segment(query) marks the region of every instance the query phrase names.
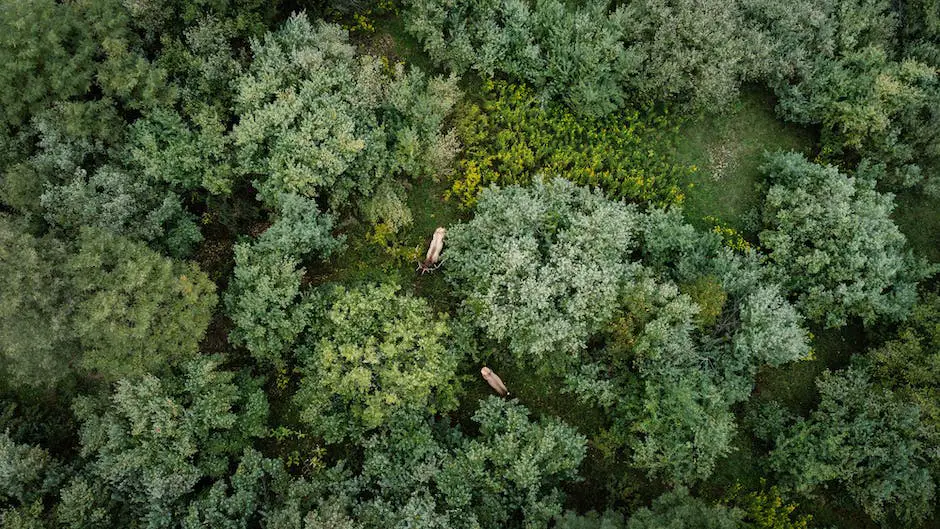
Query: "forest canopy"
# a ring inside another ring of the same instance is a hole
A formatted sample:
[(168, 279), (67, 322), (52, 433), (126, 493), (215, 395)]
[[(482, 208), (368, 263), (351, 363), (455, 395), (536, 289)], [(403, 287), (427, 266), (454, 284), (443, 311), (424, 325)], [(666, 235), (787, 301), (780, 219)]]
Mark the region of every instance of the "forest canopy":
[(940, 521), (940, 77), (939, 0), (587, 0), (0, 0), (0, 529), (106, 528), (441, 529), (770, 529), (931, 527)]

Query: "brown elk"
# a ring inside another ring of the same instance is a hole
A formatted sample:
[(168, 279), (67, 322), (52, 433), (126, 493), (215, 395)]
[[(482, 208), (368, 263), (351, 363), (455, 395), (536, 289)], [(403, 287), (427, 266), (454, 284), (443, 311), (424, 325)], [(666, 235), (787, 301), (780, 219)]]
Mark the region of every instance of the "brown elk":
[(506, 396), (510, 394), (508, 390), (498, 375), (497, 375), (490, 369), (484, 366), (481, 370), (481, 374), (490, 386), (501, 396)]
[(424, 262), (419, 262), (416, 271), (420, 271), (422, 274), (433, 271), (440, 267), (443, 262), (440, 256), (443, 246), (444, 237), (446, 233), (446, 229), (442, 227), (438, 227), (434, 233)]

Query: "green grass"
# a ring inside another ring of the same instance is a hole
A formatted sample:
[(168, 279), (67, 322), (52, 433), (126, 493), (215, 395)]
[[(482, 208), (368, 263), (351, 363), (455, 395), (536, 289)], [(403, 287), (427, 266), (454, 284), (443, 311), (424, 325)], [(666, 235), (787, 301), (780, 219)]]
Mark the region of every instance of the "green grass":
[(381, 283), (392, 282), (401, 285), (403, 290), (426, 298), (436, 310), (450, 313), (456, 303), (450, 298), (449, 289), (443, 279), (443, 269), (423, 275), (415, 271), (418, 258), (423, 258), (434, 230), (438, 227), (448, 227), (462, 220), (465, 213), (458, 209), (456, 202), (444, 200), (443, 195), (449, 187), (449, 180), (424, 178), (411, 185), (408, 191), (408, 204), (413, 216), (413, 222), (394, 237), (392, 244), (383, 245), (370, 239), (371, 228), (362, 224), (348, 225), (341, 230), (347, 237), (346, 250), (325, 263), (306, 263), (307, 273), (304, 281), (310, 284), (337, 283)]
[(695, 166), (697, 170), (686, 180), (686, 196), (684, 208), (688, 221), (700, 228), (708, 228), (712, 226), (704, 218), (710, 216), (718, 218), (723, 224), (746, 234), (753, 231), (753, 222), (748, 222), (748, 216), (759, 204), (761, 197), (757, 186), (761, 180), (759, 170), (765, 151), (792, 150), (811, 154), (816, 141), (815, 131), (784, 123), (774, 115), (774, 96), (765, 90), (750, 87), (743, 92), (740, 101), (723, 114), (705, 117), (687, 124), (681, 128), (677, 145), (677, 155), (682, 163)]

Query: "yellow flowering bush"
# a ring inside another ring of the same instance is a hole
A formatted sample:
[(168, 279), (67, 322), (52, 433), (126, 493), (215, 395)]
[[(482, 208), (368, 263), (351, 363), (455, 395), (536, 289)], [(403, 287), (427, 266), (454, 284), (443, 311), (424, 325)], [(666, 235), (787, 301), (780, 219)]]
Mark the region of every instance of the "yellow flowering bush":
[(623, 198), (662, 206), (681, 203), (683, 195), (678, 181), (692, 169), (673, 162), (668, 155), (677, 127), (668, 114), (649, 111), (622, 111), (601, 119), (586, 119), (577, 116), (562, 105), (543, 104), (529, 87), (498, 81), (487, 81), (483, 88), (483, 103), (467, 105), (458, 121), (457, 128), (465, 149), (465, 156), (449, 194), (467, 207), (474, 206), (482, 189), (490, 185), (528, 184), (535, 175), (550, 177), (559, 176), (580, 184), (601, 187), (611, 198)]

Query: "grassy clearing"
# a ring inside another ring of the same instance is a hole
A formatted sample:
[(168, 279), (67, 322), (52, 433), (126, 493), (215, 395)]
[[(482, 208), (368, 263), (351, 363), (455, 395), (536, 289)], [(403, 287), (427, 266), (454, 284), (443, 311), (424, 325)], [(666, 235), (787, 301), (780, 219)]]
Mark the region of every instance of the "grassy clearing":
[(361, 224), (348, 225), (342, 230), (347, 238), (346, 250), (325, 263), (306, 263), (307, 273), (305, 281), (312, 284), (321, 284), (330, 282), (347, 283), (382, 283), (391, 282), (401, 285), (404, 291), (425, 297), (437, 311), (451, 312), (455, 305), (443, 277), (443, 270), (421, 275), (415, 271), (417, 259), (423, 258), (434, 230), (438, 227), (447, 227), (460, 221), (465, 215), (453, 201), (444, 201), (443, 194), (449, 187), (449, 181), (426, 178), (414, 183), (408, 191), (408, 204), (413, 216), (413, 222), (385, 245), (371, 238), (371, 228)]
[(816, 141), (815, 131), (784, 123), (774, 115), (774, 96), (764, 89), (750, 88), (743, 92), (740, 100), (724, 114), (704, 117), (681, 128), (677, 146), (677, 155), (682, 163), (695, 166), (697, 170), (686, 180), (686, 196), (684, 207), (688, 221), (700, 228), (710, 228), (711, 224), (704, 218), (708, 216), (716, 217), (723, 224), (746, 234), (754, 232), (754, 223), (747, 218), (759, 204), (761, 198), (757, 186), (760, 181), (759, 169), (765, 151), (792, 150), (811, 154)]

